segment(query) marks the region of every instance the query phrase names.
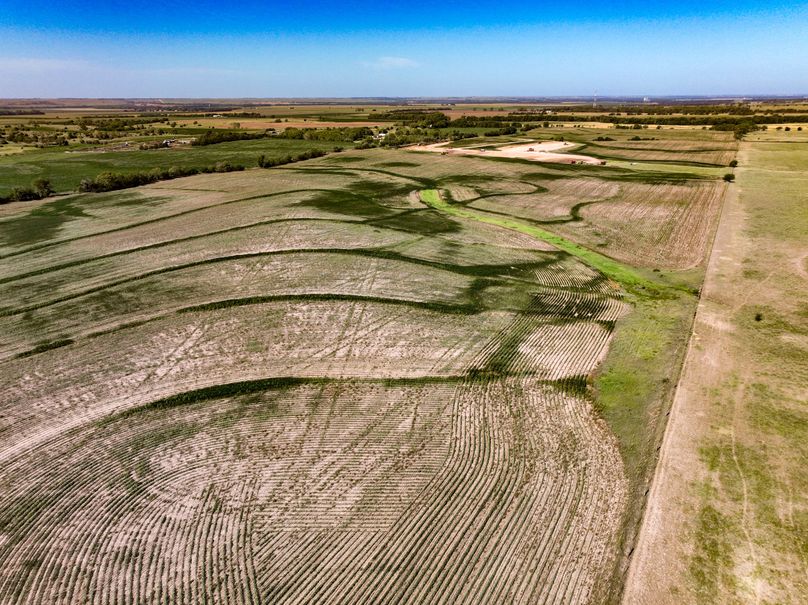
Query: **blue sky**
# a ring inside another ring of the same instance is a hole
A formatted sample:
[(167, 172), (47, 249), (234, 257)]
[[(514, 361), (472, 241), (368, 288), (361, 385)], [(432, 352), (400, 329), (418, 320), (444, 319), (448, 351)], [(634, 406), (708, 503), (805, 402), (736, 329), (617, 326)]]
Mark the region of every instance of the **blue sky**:
[(601, 95), (732, 94), (808, 94), (808, 2), (693, 1), (545, 2), (418, 0), (392, 5), (377, 1), (309, 2), (174, 0), (147, 2), (140, 0), (0, 0), (0, 97), (207, 97), (588, 95), (597, 90)]

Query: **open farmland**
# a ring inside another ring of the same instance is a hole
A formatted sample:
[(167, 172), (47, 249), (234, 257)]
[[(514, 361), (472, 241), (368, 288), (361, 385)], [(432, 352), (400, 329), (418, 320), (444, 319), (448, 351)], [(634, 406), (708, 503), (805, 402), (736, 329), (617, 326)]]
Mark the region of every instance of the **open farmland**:
[(199, 175), (111, 193), (74, 195), (0, 207), (0, 542), (0, 603), (582, 603), (618, 601), (678, 369), (725, 186), (710, 169), (686, 164), (574, 165), (369, 148), (265, 170)]

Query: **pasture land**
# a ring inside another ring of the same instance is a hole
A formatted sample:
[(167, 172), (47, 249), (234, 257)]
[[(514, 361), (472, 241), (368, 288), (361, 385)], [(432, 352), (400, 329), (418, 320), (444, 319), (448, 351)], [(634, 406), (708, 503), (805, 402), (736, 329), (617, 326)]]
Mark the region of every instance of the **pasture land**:
[[(0, 603), (338, 603), (617, 602), (689, 331), (702, 269), (725, 186), (707, 168), (685, 165), (587, 166), (371, 149), (349, 151), (273, 169), (193, 176), (122, 191), (9, 204), (0, 209), (0, 555)], [(619, 212), (634, 213), (630, 236), (619, 231)], [(688, 222), (688, 238), (676, 233), (681, 221)]]
[(808, 356), (808, 253), (806, 249), (808, 189), (808, 137), (793, 137), (770, 131), (751, 135), (749, 141), (741, 144), (737, 184), (730, 188), (714, 246), (688, 352), (625, 594), (625, 604), (662, 603), (804, 603), (808, 588), (806, 580), (808, 521), (808, 476), (805, 472), (808, 386), (806, 363)]

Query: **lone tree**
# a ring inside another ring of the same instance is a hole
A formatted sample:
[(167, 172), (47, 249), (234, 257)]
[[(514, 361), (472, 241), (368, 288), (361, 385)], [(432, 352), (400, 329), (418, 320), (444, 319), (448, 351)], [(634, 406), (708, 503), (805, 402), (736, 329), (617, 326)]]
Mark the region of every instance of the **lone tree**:
[(729, 182), (733, 182), (735, 179), (735, 175), (731, 173), (728, 173), (724, 175), (723, 180), (729, 183)]

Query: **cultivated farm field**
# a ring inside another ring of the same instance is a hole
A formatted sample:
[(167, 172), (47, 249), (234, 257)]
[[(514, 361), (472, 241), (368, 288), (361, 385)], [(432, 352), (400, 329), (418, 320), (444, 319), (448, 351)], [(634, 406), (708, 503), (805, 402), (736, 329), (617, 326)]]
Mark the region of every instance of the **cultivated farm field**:
[(704, 263), (724, 192), (724, 183), (697, 167), (576, 166), (398, 150), (349, 151), (277, 168), (194, 176), (106, 194), (78, 194), (0, 208), (0, 584), (1, 603), (586, 603), (618, 600), (671, 394), (669, 375), (678, 373)]

